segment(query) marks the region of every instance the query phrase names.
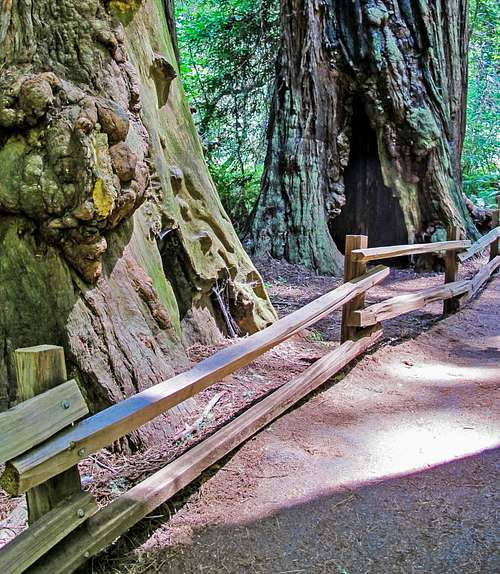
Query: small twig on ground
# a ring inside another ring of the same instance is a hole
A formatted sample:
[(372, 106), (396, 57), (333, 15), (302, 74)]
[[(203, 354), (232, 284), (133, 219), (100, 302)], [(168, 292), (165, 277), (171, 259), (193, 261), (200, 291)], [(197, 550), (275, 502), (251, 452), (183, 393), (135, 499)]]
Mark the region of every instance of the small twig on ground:
[(273, 299), (272, 302), (275, 305), (287, 306), (292, 307), (302, 307), (303, 305), (303, 303), (297, 303), (289, 301), (279, 300)]
[(176, 435), (175, 434), (174, 440), (181, 440), (190, 434), (199, 432), (205, 422), (210, 418), (210, 414), (225, 393), (227, 391), (222, 391), (214, 396), (209, 402), (198, 419), (191, 425), (186, 427), (185, 429)]
[(94, 455), (91, 455), (89, 458), (95, 463), (102, 468), (111, 472), (114, 474), (117, 472), (116, 469), (114, 469), (102, 462)]
[(350, 496), (343, 500), (333, 505), (332, 508), (334, 508), (344, 504), (348, 502), (354, 498), (356, 497), (354, 496), (356, 495), (352, 494)]

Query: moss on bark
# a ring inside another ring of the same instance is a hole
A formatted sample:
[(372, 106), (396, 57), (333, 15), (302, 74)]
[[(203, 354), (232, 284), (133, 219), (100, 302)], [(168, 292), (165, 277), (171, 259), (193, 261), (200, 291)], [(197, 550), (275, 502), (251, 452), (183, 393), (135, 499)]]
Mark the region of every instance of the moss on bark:
[[(99, 409), (170, 376), (188, 363), (183, 342), (210, 340), (222, 336), (226, 325), (212, 305), (212, 289), (223, 277), (235, 302), (240, 297), (245, 311), (239, 318), (242, 333), (254, 331), (271, 322), (275, 316), (258, 275), (239, 242), (221, 206), (204, 161), (202, 151), (179, 80), (175, 76), (178, 68), (162, 1), (156, 0), (112, 2), (97, 0), (41, 0), (36, 2), (4, 3), (0, 10), (0, 155), (5, 170), (0, 185), (0, 345), (0, 409), (16, 399), (12, 351), (17, 347), (48, 343), (64, 344), (73, 372), (84, 388), (93, 409)], [(163, 239), (174, 230), (179, 237), (177, 257), (188, 262), (193, 269), (188, 320), (181, 321), (178, 302), (184, 294), (175, 291), (160, 253)], [(170, 426), (160, 419), (139, 434), (147, 439), (150, 432), (166, 432)]]
[[(352, 2), (281, 0), (282, 36), (268, 138), (268, 151), (261, 195), (254, 213), (250, 237), (254, 252), (268, 252), (273, 256), (304, 264), (323, 272), (337, 272), (341, 262), (337, 247), (343, 249), (345, 234), (366, 233), (372, 238), (371, 244), (428, 241), (448, 227), (457, 224), (469, 237), (476, 237), (477, 232), (467, 211), (461, 189), (460, 158), (463, 136), (465, 101), (467, 36), (467, 0), (445, 0), (412, 2), (389, 0), (357, 0)], [(361, 159), (360, 152), (366, 143), (352, 135), (361, 115), (367, 140), (374, 131), (377, 150)], [(358, 178), (346, 177), (353, 170), (359, 170)]]

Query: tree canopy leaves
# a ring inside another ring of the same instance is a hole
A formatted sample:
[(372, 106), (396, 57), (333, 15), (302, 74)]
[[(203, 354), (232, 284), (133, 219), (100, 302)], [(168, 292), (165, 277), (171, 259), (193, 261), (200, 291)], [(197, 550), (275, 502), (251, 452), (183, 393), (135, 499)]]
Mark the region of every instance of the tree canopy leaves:
[(463, 151), (464, 189), (476, 204), (495, 206), (495, 196), (500, 192), (500, 159), (499, 154), (500, 110), (500, 4), (495, 0), (472, 0), (470, 8), (470, 19), (471, 33), (469, 55), (469, 75), (466, 136)]
[(187, 95), (196, 111), (195, 118), (205, 147), (209, 166), (226, 209), (234, 216), (244, 216), (252, 206), (258, 194), (265, 150), (264, 134), (269, 106), (270, 90), (273, 77), (274, 61), (279, 35), (279, 3), (274, 0), (180, 0), (177, 5), (177, 15), (181, 62), (181, 71)]

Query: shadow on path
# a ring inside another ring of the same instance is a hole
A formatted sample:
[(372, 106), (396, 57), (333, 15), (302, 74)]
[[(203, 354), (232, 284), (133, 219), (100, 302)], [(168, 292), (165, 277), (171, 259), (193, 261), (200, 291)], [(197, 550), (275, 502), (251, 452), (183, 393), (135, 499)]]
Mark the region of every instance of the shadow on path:
[(500, 571), (500, 562), (495, 549), (498, 545), (495, 489), (500, 459), (500, 450), (496, 449), (435, 467), (430, 470), (320, 497), (309, 502), (280, 510), (265, 518), (252, 522), (205, 529), (174, 549), (149, 555), (151, 573), (157, 565), (160, 572), (167, 574), (231, 573), (272, 574), (296, 573), (327, 574), (405, 574), (421, 572), (428, 574), (492, 574)]
[(496, 487), (500, 457), (500, 331), (499, 322), (500, 282), (496, 278), (470, 307), (434, 325), (429, 331), (395, 346), (384, 345), (362, 359), (339, 383), (324, 388), (246, 443), (187, 499), (171, 520), (150, 518), (154, 530), (147, 540), (134, 537), (136, 548), (124, 553), (124, 545), (94, 563), (94, 572), (186, 574), (331, 574), (495, 574), (500, 571)]

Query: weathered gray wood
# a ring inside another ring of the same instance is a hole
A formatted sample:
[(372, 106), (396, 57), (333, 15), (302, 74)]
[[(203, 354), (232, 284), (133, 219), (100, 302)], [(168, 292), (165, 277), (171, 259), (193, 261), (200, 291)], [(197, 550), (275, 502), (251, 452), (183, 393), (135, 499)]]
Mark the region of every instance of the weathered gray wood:
[(470, 291), (463, 296), (460, 300), (460, 304), (463, 305), (475, 296), (479, 291), (485, 284), (489, 279), (494, 272), (500, 267), (500, 254), (492, 260), (487, 264), (482, 267), (479, 272), (475, 275), (471, 281), (471, 286)]
[(20, 348), (15, 351), (16, 374), (18, 397), (22, 400), (27, 400), (61, 384), (67, 380), (64, 352), (63, 348), (59, 346), (49, 345), (39, 345), (34, 347)]
[(15, 538), (0, 550), (0, 573), (5, 574), (21, 574), (58, 543), (90, 517), (97, 512), (97, 505), (91, 494), (83, 492), (79, 492), (71, 498), (61, 502)]
[[(347, 235), (345, 239), (344, 274), (344, 282), (347, 282), (358, 276), (363, 275), (366, 271), (366, 263), (361, 261), (358, 262), (354, 261), (352, 254), (354, 250), (363, 249), (368, 247), (368, 237), (363, 235)], [(352, 313), (357, 310), (363, 308), (365, 299), (364, 292), (344, 305), (342, 314), (341, 337), (341, 342), (345, 342), (354, 336), (356, 328), (351, 326)]]
[[(18, 398), (24, 401), (64, 383), (67, 379), (64, 351), (62, 347), (47, 345), (42, 345), (33, 347), (18, 349), (15, 352)], [(57, 472), (52, 475), (61, 474), (55, 478), (50, 480), (41, 480), (36, 487), (31, 489), (27, 494), (28, 510), (28, 519), (30, 524), (34, 523), (39, 518), (56, 506), (59, 502), (80, 491), (80, 476), (77, 468), (70, 464), (62, 473)]]
[(469, 247), (465, 252), (458, 255), (459, 259), (462, 263), (481, 252), (494, 242), (496, 242), (500, 237), (500, 227), (496, 227), (486, 234), (480, 239)]
[(87, 414), (89, 410), (76, 382), (71, 380), (22, 403), (4, 413), (0, 413), (0, 464), (25, 452)]
[(89, 558), (102, 550), (146, 515), (187, 485), (205, 470), (284, 412), (308, 394), (332, 377), (354, 359), (366, 350), (380, 338), (381, 331), (371, 329), (355, 341), (347, 341), (320, 359), (300, 375), (252, 407), (220, 430), (168, 465), (122, 495), (100, 511), (64, 541), (31, 570), (28, 574), (71, 574)]
[(404, 245), (361, 249), (357, 249), (352, 252), (353, 258), (357, 261), (369, 262), (375, 260), (428, 253), (436, 253), (449, 250), (458, 251), (468, 248), (472, 243), (468, 240), (462, 240), (460, 241), (452, 241), (438, 242), (423, 244)]
[[(453, 250), (445, 252), (445, 284), (455, 283), (458, 278), (459, 267), (457, 257), (457, 252)], [(443, 313), (446, 315), (454, 313), (459, 310), (460, 305), (458, 300), (455, 296), (444, 300), (443, 305)], [(451, 241), (460, 239), (460, 230), (457, 226), (450, 228), (447, 239)]]
[(75, 464), (81, 459), (111, 443), (238, 369), (246, 365), (265, 352), (318, 321), (385, 278), (389, 273), (389, 268), (379, 265), (368, 273), (343, 285), (264, 329), (200, 362), (192, 369), (133, 396), (77, 424), (71, 429), (60, 433), (40, 446), (8, 463), (2, 479), (2, 487), (11, 494), (20, 494)]
[(390, 319), (395, 317), (421, 308), (436, 300), (442, 300), (456, 297), (461, 294), (468, 293), (472, 288), (472, 282), (467, 280), (457, 282), (430, 288), (414, 293), (400, 295), (370, 306), (362, 310), (355, 311), (352, 316), (352, 322), (354, 326), (363, 327), (374, 325), (381, 321)]

